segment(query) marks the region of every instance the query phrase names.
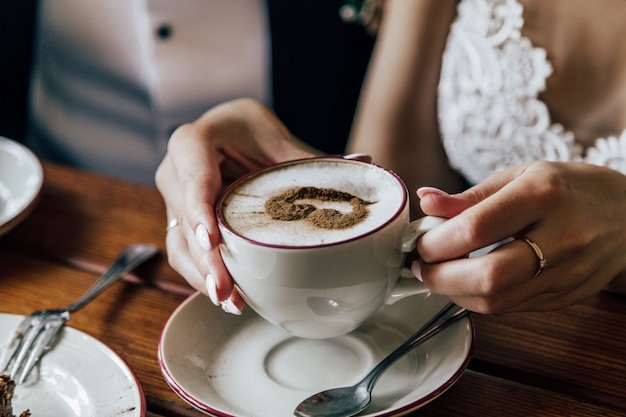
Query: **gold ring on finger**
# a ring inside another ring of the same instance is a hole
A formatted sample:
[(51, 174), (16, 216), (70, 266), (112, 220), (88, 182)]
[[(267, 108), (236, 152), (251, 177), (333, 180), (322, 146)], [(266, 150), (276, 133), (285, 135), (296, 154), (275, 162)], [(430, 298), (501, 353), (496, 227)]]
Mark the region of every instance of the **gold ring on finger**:
[(523, 236), (518, 239), (523, 241), (528, 244), (533, 251), (537, 259), (538, 263), (537, 269), (533, 277), (533, 278), (539, 276), (546, 266), (547, 265), (547, 261), (544, 256), (542, 251), (538, 245), (533, 241), (527, 237)]

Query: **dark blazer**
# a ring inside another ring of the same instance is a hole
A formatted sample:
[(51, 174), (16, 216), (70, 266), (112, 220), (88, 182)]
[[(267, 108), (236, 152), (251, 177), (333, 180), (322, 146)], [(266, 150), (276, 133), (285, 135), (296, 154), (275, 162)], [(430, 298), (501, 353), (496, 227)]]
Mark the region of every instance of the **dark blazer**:
[[(339, 17), (338, 12), (343, 0), (310, 1), (306, 0), (268, 0), (268, 5), (272, 43), (272, 61), (274, 108), (279, 117), (296, 136), (329, 153), (339, 153), (343, 152), (363, 79), (374, 41), (361, 27), (344, 23)], [(26, 131), (28, 88), (37, 0), (0, 0), (0, 135), (22, 140)]]
[(31, 59), (36, 0), (0, 0), (0, 135), (19, 140), (23, 138), (26, 126), (26, 116)]

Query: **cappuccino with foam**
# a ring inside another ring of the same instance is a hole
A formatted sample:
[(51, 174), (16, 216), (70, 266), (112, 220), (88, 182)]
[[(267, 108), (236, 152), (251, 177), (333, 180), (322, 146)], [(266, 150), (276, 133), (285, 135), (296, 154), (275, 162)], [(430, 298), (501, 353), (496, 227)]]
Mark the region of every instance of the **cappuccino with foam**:
[(223, 262), (248, 305), (259, 315), (292, 335), (309, 338), (325, 338), (339, 336), (357, 328), (385, 302), (428, 291), (418, 279), (403, 279), (403, 285), (396, 285), (405, 264), (406, 253), (413, 250), (419, 236), (440, 222), (426, 217), (410, 223), (407, 188), (397, 175), (377, 165), (335, 157), (325, 157), (286, 162), (248, 175), (230, 186), (220, 200), (216, 212), (222, 240), (219, 249)]
[(218, 216), (234, 232), (246, 238), (263, 244), (295, 247), (325, 245), (352, 239), (378, 229), (395, 217), (405, 208), (407, 197), (406, 188), (396, 175), (376, 165), (337, 158), (327, 158), (296, 161), (263, 170), (236, 183), (227, 190), (219, 205)]

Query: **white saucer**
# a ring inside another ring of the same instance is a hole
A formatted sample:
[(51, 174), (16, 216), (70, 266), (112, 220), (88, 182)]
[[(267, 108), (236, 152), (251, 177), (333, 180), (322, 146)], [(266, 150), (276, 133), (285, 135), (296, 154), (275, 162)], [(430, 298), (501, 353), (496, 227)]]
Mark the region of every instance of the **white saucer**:
[[(65, 327), (56, 345), (42, 359), (38, 368), (34, 370), (25, 383), (16, 387), (13, 402), (13, 410), (16, 415), (29, 408), (33, 416), (96, 417), (106, 416), (127, 417), (144, 417), (146, 412), (145, 398), (138, 381), (123, 359), (106, 346), (94, 338), (71, 327)], [(20, 315), (0, 314), (0, 349), (3, 349), (8, 337), (15, 329), (24, 317)]]
[(7, 232), (27, 216), (33, 208), (42, 186), (43, 180), (43, 172), (40, 162), (32, 152), (20, 144), (4, 137), (0, 137), (0, 236)]
[[(347, 335), (325, 340), (307, 340), (293, 337), (265, 321), (247, 307), (242, 316), (228, 315), (212, 305), (206, 296), (198, 293), (193, 295), (180, 305), (167, 322), (162, 333), (158, 348), (159, 361), (164, 378), (175, 392), (194, 407), (207, 414), (220, 417), (289, 417), (302, 399), (324, 389), (352, 384), (366, 374), (370, 369), (438, 311), (448, 300), (434, 295), (416, 295), (380, 309), (376, 315), (358, 329)], [(469, 318), (465, 318), (417, 348), (391, 367), (382, 377), (374, 389), (373, 399), (364, 416), (396, 416), (423, 406), (450, 388), (462, 374), (469, 363), (474, 343), (473, 325)]]

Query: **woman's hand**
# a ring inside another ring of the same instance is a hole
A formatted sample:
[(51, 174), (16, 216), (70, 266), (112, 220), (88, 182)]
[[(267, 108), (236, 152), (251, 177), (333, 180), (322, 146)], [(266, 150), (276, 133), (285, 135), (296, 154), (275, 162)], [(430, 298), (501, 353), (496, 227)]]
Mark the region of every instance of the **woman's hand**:
[[(460, 194), (452, 196), (431, 188), (418, 190), (422, 210), (427, 214), (451, 218), (448, 222), (425, 234), (417, 244), (422, 265), (414, 263), (414, 272), (420, 273), (427, 287), (433, 292), (447, 295), (455, 302), (473, 311), (485, 313), (552, 310), (575, 304), (598, 292), (626, 271), (626, 177), (614, 170), (582, 163), (563, 163), (535, 162), (518, 166), (493, 175), (484, 182)], [(466, 258), (465, 254), (509, 238), (516, 237), (484, 256)], [(539, 266), (539, 257), (522, 236), (536, 243), (547, 261), (544, 269), (534, 278)]]
[(222, 261), (218, 246), (220, 238), (214, 211), (216, 202), (225, 184), (253, 170), (286, 160), (316, 156), (316, 152), (294, 138), (274, 114), (258, 101), (247, 99), (239, 99), (215, 107), (193, 122), (182, 126), (175, 131), (170, 139), (167, 152), (156, 173), (156, 184), (165, 202), (168, 219), (178, 225), (167, 232), (166, 243), (169, 263), (196, 289), (209, 296), (212, 302), (217, 305), (221, 304), (226, 311), (236, 314), (240, 313), (245, 303), (234, 287), (233, 281)]

